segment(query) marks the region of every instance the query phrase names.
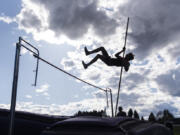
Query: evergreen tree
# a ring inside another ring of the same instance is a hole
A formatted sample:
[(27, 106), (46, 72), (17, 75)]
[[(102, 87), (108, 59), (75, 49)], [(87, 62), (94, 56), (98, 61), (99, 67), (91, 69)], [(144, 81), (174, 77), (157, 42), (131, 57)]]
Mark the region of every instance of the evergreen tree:
[(142, 115), (141, 120), (144, 121), (144, 117)]
[(155, 120), (156, 122), (156, 119), (153, 113), (151, 112), (149, 116), (148, 121), (154, 122)]
[(134, 118), (139, 119), (139, 115), (135, 109), (134, 112)]
[(94, 110), (92, 111), (87, 112), (89, 111), (82, 111), (84, 112), (78, 111), (79, 112), (74, 115), (75, 116), (96, 116), (100, 117), (104, 116), (104, 111), (103, 110), (99, 111)]
[(133, 110), (130, 108), (128, 112), (128, 117), (131, 117), (132, 119), (133, 115)]
[(165, 109), (163, 112), (163, 118), (162, 118), (164, 123), (165, 122), (175, 119), (174, 118), (173, 114), (168, 111), (170, 110)]
[(163, 120), (163, 111), (159, 111), (156, 116), (156, 120), (160, 123), (164, 123)]

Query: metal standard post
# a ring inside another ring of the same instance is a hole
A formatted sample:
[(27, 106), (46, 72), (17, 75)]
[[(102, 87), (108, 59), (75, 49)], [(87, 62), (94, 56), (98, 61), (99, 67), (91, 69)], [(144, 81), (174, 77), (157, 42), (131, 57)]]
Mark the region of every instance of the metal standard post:
[[(27, 42), (20, 37), (19, 38), (19, 43), (16, 44), (16, 52), (15, 57), (14, 72), (13, 80), (12, 93), (11, 101), (10, 116), (9, 132), (9, 135), (13, 135), (14, 129), (14, 124), (15, 114), (16, 100), (17, 90), (18, 80), (19, 68), (20, 54), (21, 46), (23, 47), (34, 54), (35, 55), (39, 57), (39, 50), (32, 45)], [(37, 63), (35, 73), (36, 71), (34, 86), (36, 86), (37, 80), (38, 71), (39, 59), (37, 59)], [(29, 46), (35, 50), (38, 52), (36, 53), (31, 49), (27, 47), (22, 44), (22, 40), (23, 41)]]
[[(39, 58), (40, 55), (39, 50), (35, 47), (26, 41), (21, 37), (19, 37), (19, 42), (23, 41), (24, 42), (29, 46), (35, 50), (36, 50), (37, 54), (33, 51), (27, 47), (22, 44), (20, 44), (20, 45), (29, 51), (33, 53), (33, 54), (38, 56)], [(33, 85), (34, 86), (36, 86), (37, 82), (38, 70), (39, 64), (39, 60), (37, 57), (36, 69), (33, 71), (36, 72), (35, 77), (35, 81)]]
[[(117, 113), (118, 104), (119, 100), (119, 96), (121, 83), (122, 77), (123, 67), (121, 67), (120, 79), (119, 84), (117, 98), (115, 112), (115, 117)], [(126, 29), (126, 33), (125, 38), (124, 49), (126, 46), (127, 37), (129, 22), (129, 17), (128, 17)], [(124, 50), (123, 54), (123, 58), (124, 58), (125, 52)]]
[(107, 108), (109, 108), (108, 95), (108, 90), (106, 88), (106, 96)]
[(19, 68), (20, 52), (20, 48), (21, 48), (20, 44), (21, 44), (19, 40), (19, 45), (17, 42), (16, 47), (16, 52), (15, 56), (14, 71), (13, 81), (12, 92), (11, 101), (10, 116), (10, 120), (9, 131), (9, 135), (13, 135), (14, 129), (14, 122), (15, 114), (16, 98), (17, 93), (18, 77)]
[(111, 103), (112, 116), (113, 117), (114, 117), (113, 104), (113, 102), (112, 91), (113, 90), (109, 89), (110, 91)]

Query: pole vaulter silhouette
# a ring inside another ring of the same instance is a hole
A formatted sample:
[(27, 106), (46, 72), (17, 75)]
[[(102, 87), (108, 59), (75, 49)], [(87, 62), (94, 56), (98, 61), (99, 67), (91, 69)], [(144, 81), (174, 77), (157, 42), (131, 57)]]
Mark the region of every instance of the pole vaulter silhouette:
[[(117, 109), (119, 100), (119, 96), (121, 84), (123, 70), (123, 66), (126, 72), (129, 70), (130, 65), (130, 61), (134, 59), (134, 55), (133, 53), (129, 53), (125, 55), (126, 45), (128, 31), (129, 21), (129, 16), (127, 22), (126, 31), (125, 40), (123, 49), (119, 52), (115, 54), (115, 58), (112, 57), (108, 55), (108, 54), (104, 47), (100, 47), (96, 49), (89, 51), (86, 46), (84, 49), (86, 55), (88, 55), (100, 52), (103, 54), (98, 54), (88, 63), (84, 63), (86, 62), (82, 61), (82, 66), (83, 64), (84, 69), (87, 69), (90, 65), (94, 63), (99, 59), (107, 65), (110, 66), (114, 66), (121, 67), (120, 76), (119, 84), (118, 88), (117, 99), (115, 111), (115, 116), (117, 113)], [(123, 56), (121, 57), (120, 55), (123, 51)]]
[(129, 69), (130, 64), (129, 61), (134, 59), (134, 57), (133, 53), (130, 53), (126, 54), (125, 58), (121, 57), (120, 55), (123, 51), (124, 53), (126, 48), (125, 47), (119, 52), (115, 54), (115, 58), (110, 57), (104, 47), (100, 47), (91, 51), (89, 51), (85, 46), (84, 51), (85, 49), (85, 54), (88, 55), (100, 52), (102, 52), (102, 56), (101, 54), (97, 54), (90, 62), (86, 64), (83, 60), (82, 63), (85, 69), (89, 68), (87, 67), (89, 66), (95, 62), (99, 59), (105, 63), (106, 65), (111, 66), (116, 66), (120, 67), (118, 66), (124, 67), (125, 71), (128, 71)]

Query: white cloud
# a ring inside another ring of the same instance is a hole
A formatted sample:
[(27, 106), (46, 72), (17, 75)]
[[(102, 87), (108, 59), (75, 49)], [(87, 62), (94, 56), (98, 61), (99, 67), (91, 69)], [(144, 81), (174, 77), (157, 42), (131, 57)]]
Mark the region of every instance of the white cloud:
[(75, 98), (79, 98), (79, 96), (80, 95), (76, 94), (72, 97)]
[(21, 55), (23, 55), (27, 53), (28, 52), (27, 49), (26, 49), (22, 47), (21, 51)]
[[(67, 104), (61, 105), (53, 104), (47, 105), (35, 104), (32, 102), (17, 102), (16, 109), (16, 110), (30, 112), (40, 114), (58, 115), (62, 115), (60, 116), (67, 115), (73, 115), (80, 110), (82, 111), (99, 110), (103, 110), (106, 105), (106, 102), (104, 100), (98, 99), (94, 98), (96, 99), (88, 99), (77, 102), (71, 102)], [(1, 109), (2, 108), (9, 109), (9, 105), (7, 104), (0, 104)]]
[[(75, 2), (73, 1), (69, 1), (63, 0), (51, 2), (39, 0), (37, 1), (32, 0), (28, 1), (24, 0), (22, 2), (22, 8), (20, 12), (16, 17), (16, 21), (18, 24), (19, 29), (25, 30), (27, 33), (31, 33), (35, 40), (43, 40), (49, 42), (49, 43), (60, 44), (66, 43), (79, 45), (83, 43), (93, 42), (93, 39), (99, 40), (99, 38), (92, 35), (96, 34), (102, 38), (109, 35), (114, 34), (118, 24), (112, 15), (108, 15), (108, 11), (111, 12), (107, 7), (110, 2), (92, 0), (84, 1), (79, 0)], [(116, 6), (121, 3), (117, 1)], [(66, 7), (70, 7), (68, 9), (62, 7)], [(72, 40), (78, 38), (78, 40)]]
[[(180, 74), (179, 69), (175, 70), (171, 70), (168, 72), (164, 74), (160, 75), (156, 78), (157, 83), (159, 86), (160, 90), (166, 92), (171, 95), (176, 96), (178, 96), (179, 98), (180, 94), (179, 90), (180, 84)], [(175, 76), (176, 74), (176, 78)]]
[(50, 86), (49, 84), (43, 84), (45, 85), (41, 85), (40, 88), (36, 89), (35, 88), (35, 92), (38, 94), (35, 96), (43, 96), (48, 100), (50, 100), (50, 96), (48, 90)]
[(5, 15), (1, 16), (0, 17), (0, 21), (2, 21), (8, 24), (15, 22), (16, 22), (16, 19), (15, 18), (11, 18), (7, 16), (3, 16)]
[(37, 89), (34, 91), (38, 93), (43, 93), (47, 91), (48, 91), (49, 85), (50, 84), (46, 84), (42, 85), (39, 89)]
[[(180, 53), (179, 44), (179, 39), (174, 37), (179, 37), (179, 29), (176, 27), (179, 26), (179, 21), (169, 22), (171, 20), (177, 20), (172, 18), (176, 18), (177, 14), (173, 14), (178, 8), (168, 12), (170, 8), (164, 8), (161, 4), (161, 0), (157, 2), (153, 0), (145, 2), (139, 1), (127, 1), (126, 6), (122, 5), (124, 1), (115, 0), (117, 1), (102, 0), (96, 5), (98, 9), (93, 11), (107, 20), (116, 17), (119, 27), (117, 27), (115, 32), (115, 27), (107, 27), (112, 29), (113, 34), (104, 37), (95, 35), (100, 35), (103, 33), (98, 33), (102, 28), (97, 27), (99, 22), (93, 23), (91, 27), (83, 22), (82, 26), (86, 30), (79, 31), (70, 31), (71, 27), (58, 27), (61, 23), (58, 26), (57, 22), (63, 18), (61, 15), (58, 19), (54, 14), (51, 18), (47, 17), (52, 14), (53, 11), (58, 11), (60, 5), (56, 5), (59, 1), (55, 3), (50, 3), (48, 8), (48, 1), (43, 1), (39, 0), (35, 2), (23, 0), (23, 4), (21, 12), (17, 15), (16, 20), (19, 25), (19, 29), (23, 29), (28, 33), (32, 33), (35, 40), (41, 40), (56, 44), (62, 44), (64, 43), (75, 46), (76, 50), (67, 53), (67, 57), (62, 60), (61, 63), (64, 67), (64, 69), (71, 71), (80, 78), (104, 88), (108, 87), (112, 88), (114, 94), (116, 95), (119, 81), (120, 68), (116, 67), (109, 67), (99, 61), (85, 70), (83, 68), (81, 62), (82, 60), (87, 61), (91, 60), (94, 56), (85, 56), (83, 47), (88, 45), (88, 49), (93, 49), (102, 46), (106, 48), (111, 56), (118, 51), (121, 50), (124, 44), (124, 36), (126, 19), (121, 18), (123, 14), (126, 18), (130, 14), (130, 36), (132, 40), (128, 40), (127, 45), (127, 53), (132, 51), (135, 52), (135, 59), (132, 63), (130, 69), (127, 73), (123, 73), (121, 92), (122, 96), (119, 103), (126, 109), (130, 107), (135, 108), (145, 114), (151, 109), (159, 107), (162, 103), (165, 106), (172, 106), (176, 108), (180, 107), (178, 104), (180, 102), (179, 98), (172, 96), (179, 92), (173, 88), (174, 84), (178, 87), (179, 77), (178, 66), (176, 63)], [(69, 108), (65, 106), (61, 107), (54, 105), (56, 107), (66, 111), (74, 111), (75, 106), (78, 109), (83, 108), (81, 103), (76, 102), (67, 105), (73, 108)], [(49, 97), (48, 91), (49, 85), (46, 84), (35, 90), (39, 94)], [(66, 18), (62, 21), (70, 21), (70, 25), (74, 19), (71, 10), (66, 13), (73, 18)], [(5, 17), (0, 21), (3, 21), (9, 23), (13, 22), (11, 18)], [(83, 101), (84, 107), (85, 108), (92, 103)], [(76, 32), (79, 39), (73, 41), (74, 35)], [(80, 7), (76, 4), (71, 7), (73, 12), (75, 7)], [(66, 2), (61, 0), (62, 4), (69, 4)], [(165, 2), (165, 6), (169, 6), (167, 0)], [(72, 26), (72, 30), (76, 30), (76, 26)], [(173, 25), (177, 29), (173, 33)], [(170, 16), (164, 15), (167, 11)], [(136, 3), (142, 2), (144, 6)], [(175, 74), (169, 74), (171, 70)], [(51, 107), (49, 110), (43, 109), (47, 111), (53, 110)], [(174, 89), (173, 94), (169, 91)], [(102, 16), (105, 12), (107, 16)], [(157, 81), (158, 76), (161, 81)], [(161, 23), (163, 19), (166, 20), (162, 23)], [(169, 93), (165, 93), (164, 91), (168, 91)], [(96, 105), (94, 101), (92, 105)], [(180, 6), (176, 4), (175, 7)], [(95, 20), (98, 18), (91, 18)], [(160, 9), (158, 6), (160, 3)], [(43, 7), (47, 7), (47, 10)], [(42, 108), (46, 108), (43, 105)], [(53, 23), (56, 18), (57, 20)]]
[[(168, 97), (163, 93), (159, 94), (157, 93), (156, 92), (154, 96), (151, 92), (151, 94), (145, 95), (150, 91), (142, 91), (142, 89), (140, 89), (141, 93), (137, 94), (138, 93), (134, 93), (128, 94), (124, 92), (121, 92), (120, 99), (120, 106), (123, 106), (125, 112), (126, 110), (126, 113), (130, 107), (134, 110), (136, 109), (140, 115), (140, 116), (144, 116), (147, 118), (151, 111), (152, 112), (156, 113), (159, 111), (165, 109), (169, 109), (173, 114), (177, 116), (178, 115), (180, 110), (178, 109), (180, 106), (179, 101), (180, 103), (180, 98), (174, 98), (170, 96)], [(72, 115), (79, 111), (79, 110), (83, 111), (102, 110), (106, 107), (106, 100), (107, 99), (99, 97), (101, 98), (95, 98), (82, 100), (77, 102), (68, 102), (70, 103), (60, 105), (56, 104), (45, 105), (39, 104), (35, 104), (32, 102), (17, 102), (16, 110), (29, 112), (41, 114), (58, 115), (62, 116), (63, 115)], [(0, 104), (0, 107), (3, 108), (9, 109), (9, 105), (7, 104)], [(112, 115), (111, 114), (110, 106), (107, 110), (108, 115)], [(109, 102), (110, 104), (110, 100), (109, 98)], [(158, 94), (158, 97), (154, 97), (157, 96)]]
[(146, 3), (142, 0), (135, 1), (133, 0), (129, 0), (127, 3), (119, 7), (119, 12), (117, 12), (118, 15), (122, 17), (122, 16), (126, 17), (129, 16), (130, 18), (130, 23), (131, 31), (129, 34), (129, 36), (131, 40), (136, 47), (135, 52), (136, 52), (139, 59), (143, 59), (150, 55), (151, 53), (155, 53), (167, 46), (171, 44), (178, 43), (179, 45), (179, 39), (180, 31), (179, 29), (180, 25), (179, 21), (180, 22), (179, 14), (180, 9), (178, 8), (180, 4), (179, 0), (174, 0), (170, 2), (169, 0), (146, 0)]
[(32, 99), (32, 97), (33, 96), (29, 95), (24, 96), (29, 99)]
[[(149, 115), (151, 110), (157, 112), (158, 108), (163, 104), (164, 109), (167, 104), (167, 109), (170, 109), (176, 116), (180, 110), (176, 109), (178, 108), (176, 102), (179, 102), (179, 98), (175, 98), (171, 94), (165, 93), (158, 84), (156, 77), (166, 74), (171, 70), (178, 70), (176, 64), (176, 60), (172, 58), (171, 54), (165, 55), (169, 49), (169, 45), (159, 51), (160, 52), (152, 54), (144, 61), (134, 61), (131, 65), (130, 70), (126, 73), (125, 71), (123, 74), (120, 97), (119, 105), (121, 105), (127, 110), (130, 108), (135, 108), (140, 114), (145, 116)], [(107, 67), (103, 62), (98, 61), (91, 66), (85, 71), (81, 63), (82, 60), (88, 61), (94, 56), (85, 56), (83, 48), (80, 48), (76, 50), (68, 53), (68, 57), (64, 58), (64, 60), (70, 61), (74, 62), (73, 72), (79, 76), (83, 79), (103, 88), (109, 87), (113, 90), (114, 100), (115, 100), (118, 87), (119, 80), (120, 68), (116, 67)], [(177, 73), (171, 74), (171, 80), (173, 75), (177, 78)], [(95, 76), (98, 75), (98, 78), (93, 78), (90, 76)], [(108, 52), (113, 49), (109, 47)], [(167, 81), (163, 83), (168, 85)], [(100, 95), (98, 93), (94, 95)], [(97, 48), (98, 46), (93, 45)], [(115, 103), (117, 101), (114, 101), (114, 105)]]

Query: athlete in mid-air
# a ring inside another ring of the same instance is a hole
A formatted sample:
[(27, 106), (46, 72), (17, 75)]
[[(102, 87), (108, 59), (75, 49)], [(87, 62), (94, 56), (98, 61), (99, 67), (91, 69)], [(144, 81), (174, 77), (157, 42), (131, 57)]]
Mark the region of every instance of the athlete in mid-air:
[(124, 48), (119, 52), (115, 54), (115, 58), (110, 57), (104, 47), (100, 47), (96, 49), (91, 51), (87, 50), (86, 46), (84, 49), (86, 55), (88, 55), (99, 52), (102, 52), (102, 56), (101, 54), (97, 54), (89, 63), (85, 63), (83, 60), (82, 63), (85, 69), (89, 68), (87, 67), (89, 66), (95, 62), (99, 59), (105, 63), (106, 65), (111, 66), (116, 66), (120, 67), (118, 66), (124, 67), (125, 71), (127, 72), (129, 69), (130, 63), (129, 61), (134, 59), (134, 57), (133, 53), (130, 53), (126, 54), (125, 58), (121, 57), (120, 54), (125, 51), (125, 48)]

